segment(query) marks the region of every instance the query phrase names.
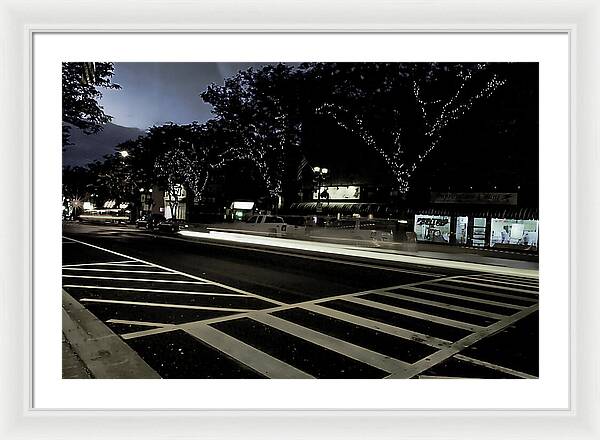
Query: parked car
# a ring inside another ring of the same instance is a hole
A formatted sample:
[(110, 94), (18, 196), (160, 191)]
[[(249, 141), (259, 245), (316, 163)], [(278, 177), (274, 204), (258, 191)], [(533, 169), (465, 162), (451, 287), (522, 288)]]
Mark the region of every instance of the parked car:
[(161, 222), (157, 225), (157, 229), (162, 232), (175, 233), (183, 229), (187, 229), (189, 226), (184, 220), (171, 218)]
[(166, 220), (163, 214), (159, 214), (153, 213), (155, 214), (146, 214), (136, 221), (136, 228), (145, 228), (151, 230), (155, 229), (157, 225)]
[(256, 233), (280, 236), (285, 234), (287, 229), (287, 225), (282, 217), (271, 215), (253, 215), (244, 222), (240, 224), (240, 229)]

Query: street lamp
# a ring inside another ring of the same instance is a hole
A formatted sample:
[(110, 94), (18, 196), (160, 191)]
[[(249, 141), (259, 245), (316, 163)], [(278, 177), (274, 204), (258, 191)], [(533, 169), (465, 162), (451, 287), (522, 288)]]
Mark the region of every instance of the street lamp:
[(316, 211), (319, 212), (322, 210), (320, 199), (321, 199), (321, 193), (320, 189), (328, 173), (328, 169), (323, 167), (315, 166), (313, 169), (314, 175), (314, 179), (317, 185), (317, 202)]
[(129, 156), (129, 152), (126, 150), (122, 150), (119, 152), (122, 157), (125, 158)]

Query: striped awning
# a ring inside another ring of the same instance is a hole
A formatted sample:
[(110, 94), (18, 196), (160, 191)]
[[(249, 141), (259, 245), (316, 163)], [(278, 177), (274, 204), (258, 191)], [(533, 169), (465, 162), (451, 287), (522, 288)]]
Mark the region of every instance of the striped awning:
[[(398, 207), (387, 204), (379, 203), (341, 202), (321, 202), (322, 206), (322, 212), (325, 214), (351, 214), (355, 213), (362, 214), (370, 214), (388, 217), (394, 217), (401, 218), (412, 217), (416, 214), (433, 215), (463, 216), (489, 218), (501, 218), (523, 220), (528, 220), (539, 219), (539, 208), (509, 206), (503, 207), (487, 207), (483, 206), (470, 208), (466, 207)], [(300, 202), (298, 203), (292, 203), (289, 208), (289, 212), (312, 214), (316, 212), (317, 202)]]

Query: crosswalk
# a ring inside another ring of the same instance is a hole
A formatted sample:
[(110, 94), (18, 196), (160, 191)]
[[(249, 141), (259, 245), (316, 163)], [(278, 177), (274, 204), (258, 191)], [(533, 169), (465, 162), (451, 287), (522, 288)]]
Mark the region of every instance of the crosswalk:
[[(538, 279), (487, 273), (477, 273), (435, 278), (417, 282), (326, 297), (290, 304), (127, 256), (113, 260), (63, 265), (63, 288), (122, 337), (164, 378), (188, 377), (191, 367), (195, 377), (236, 377), (242, 369), (246, 377), (279, 378), (416, 378), (447, 377), (435, 372), (435, 367), (451, 361), (472, 365), (505, 378), (533, 378), (537, 376), (478, 356), (477, 352), (465, 354), (465, 350), (517, 323), (538, 310)], [(222, 365), (217, 373), (207, 367), (213, 357)]]

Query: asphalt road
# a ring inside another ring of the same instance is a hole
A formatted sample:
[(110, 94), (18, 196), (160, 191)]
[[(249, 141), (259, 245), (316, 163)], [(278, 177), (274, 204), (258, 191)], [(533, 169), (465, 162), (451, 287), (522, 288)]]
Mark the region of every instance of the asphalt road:
[(127, 342), (162, 378), (430, 378), (461, 377), (492, 378), (535, 378), (538, 374), (538, 285), (536, 279), (408, 264), (387, 264), (375, 261), (229, 243), (199, 242), (153, 234), (128, 227), (91, 225), (70, 223), (63, 226), (63, 288)]

